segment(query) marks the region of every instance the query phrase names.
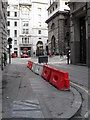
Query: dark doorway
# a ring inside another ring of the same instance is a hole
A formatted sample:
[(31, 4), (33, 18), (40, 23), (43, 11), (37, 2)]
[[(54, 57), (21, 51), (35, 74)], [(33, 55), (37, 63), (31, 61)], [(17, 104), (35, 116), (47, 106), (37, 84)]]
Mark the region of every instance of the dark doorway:
[(43, 42), (42, 41), (38, 41), (36, 45), (36, 56), (44, 55)]
[(15, 56), (18, 57), (18, 52), (16, 51), (14, 51)]
[(85, 17), (81, 17), (83, 18), (80, 18), (80, 63), (85, 64), (86, 64), (86, 30)]
[(49, 55), (49, 50), (47, 45), (46, 47), (46, 51), (47, 53), (45, 54)]

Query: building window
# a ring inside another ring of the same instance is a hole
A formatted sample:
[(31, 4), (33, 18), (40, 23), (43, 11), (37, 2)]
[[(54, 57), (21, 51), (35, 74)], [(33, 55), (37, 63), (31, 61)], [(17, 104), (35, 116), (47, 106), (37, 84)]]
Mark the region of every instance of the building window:
[(39, 27), (41, 27), (41, 22), (38, 22)]
[(10, 36), (10, 30), (7, 30), (8, 36)]
[(39, 22), (41, 22), (41, 15), (39, 13), (38, 18)]
[(17, 22), (14, 22), (14, 26), (17, 26)]
[(22, 33), (25, 34), (29, 34), (29, 29), (23, 29)]
[(7, 16), (10, 16), (10, 11), (7, 11)]
[(16, 5), (15, 4), (14, 9), (18, 9), (18, 6)]
[(54, 29), (55, 28), (55, 24), (53, 23), (52, 22), (51, 29)]
[(23, 29), (22, 33), (25, 34), (25, 29)]
[(65, 25), (67, 25), (67, 19), (65, 19)]
[(40, 37), (39, 39), (41, 39)]
[(29, 42), (29, 37), (28, 39), (28, 44)]
[(19, 50), (16, 48), (14, 48), (14, 50)]
[(22, 39), (22, 44), (23, 42), (23, 37)]
[(50, 13), (52, 13), (52, 10), (50, 10)]
[(14, 30), (14, 36), (17, 37), (17, 30)]
[(26, 34), (30, 33), (28, 31), (30, 30), (26, 29)]
[(29, 25), (28, 22), (23, 22), (23, 26), (26, 27), (30, 26)]
[(10, 26), (10, 21), (7, 21), (7, 26)]
[(25, 38), (25, 43), (27, 43), (27, 38)]
[(56, 7), (57, 9), (57, 5), (56, 3)]
[(53, 6), (53, 10), (54, 12), (54, 8)]
[(38, 12), (41, 12), (41, 8), (38, 8)]
[(17, 17), (17, 12), (14, 12), (14, 16)]
[(40, 31), (39, 29), (38, 34), (41, 34), (41, 30)]
[(14, 40), (14, 45), (17, 45), (17, 40)]

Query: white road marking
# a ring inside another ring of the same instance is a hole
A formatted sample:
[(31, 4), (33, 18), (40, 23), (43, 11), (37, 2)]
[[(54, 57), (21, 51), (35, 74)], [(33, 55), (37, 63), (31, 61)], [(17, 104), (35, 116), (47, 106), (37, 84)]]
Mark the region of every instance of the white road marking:
[[(88, 92), (89, 91), (84, 88), (72, 82), (69, 82), (72, 84), (78, 87), (83, 90), (90, 96), (90, 93)], [(90, 110), (89, 109), (87, 113), (86, 111), (86, 115), (85, 113), (84, 118), (88, 118), (89, 114), (90, 114)]]
[(84, 116), (85, 118), (89, 118), (88, 117), (90, 113), (90, 110), (88, 110), (88, 111)]
[(72, 84), (78, 87), (83, 90), (90, 96), (89, 92), (87, 92), (89, 91), (84, 88), (72, 82), (69, 82)]

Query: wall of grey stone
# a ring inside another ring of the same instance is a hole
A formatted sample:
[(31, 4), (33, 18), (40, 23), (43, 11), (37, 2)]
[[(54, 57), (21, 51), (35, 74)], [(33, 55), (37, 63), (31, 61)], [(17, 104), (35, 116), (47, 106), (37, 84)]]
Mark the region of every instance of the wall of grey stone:
[(62, 53), (64, 46), (64, 31), (65, 33), (64, 29), (65, 31), (64, 26), (64, 19), (60, 19), (59, 22), (59, 34), (58, 32), (59, 36), (59, 47), (60, 55)]
[(3, 1), (2, 3), (2, 0), (0, 0), (0, 67), (3, 66), (4, 68), (5, 63), (4, 65), (5, 61), (5, 56), (4, 58), (5, 55), (3, 54), (7, 54), (7, 2)]
[(90, 2), (87, 3), (87, 8), (88, 20), (88, 66), (90, 69)]
[[(48, 41), (50, 44), (49, 45), (49, 49), (51, 52), (51, 40), (53, 35), (55, 38), (55, 54), (64, 53), (62, 52), (67, 51), (65, 49), (67, 45), (67, 43), (66, 43), (68, 39), (69, 39), (71, 38), (67, 38), (70, 36), (66, 36), (67, 31), (69, 34), (70, 32), (70, 27), (69, 14), (68, 15), (61, 13), (58, 14), (58, 15), (51, 19), (48, 23), (49, 28), (48, 29)], [(55, 26), (52, 30), (51, 27), (54, 22)], [(67, 19), (67, 24), (65, 27), (65, 19)]]
[[(48, 41), (51, 43), (51, 40), (54, 35), (55, 39), (55, 44), (56, 48), (55, 48), (57, 53), (58, 49), (58, 16), (56, 17), (49, 22), (48, 25), (49, 26), (48, 33)], [(55, 24), (55, 28), (51, 29), (51, 25), (54, 23)], [(49, 45), (49, 49), (51, 52), (51, 45), (50, 43)]]
[(79, 22), (79, 18), (75, 18), (75, 16), (72, 21), (73, 25), (72, 23), (71, 30), (72, 28), (71, 35), (72, 35), (71, 38), (72, 38), (71, 41), (71, 59), (73, 60), (71, 60), (73, 64), (80, 63), (80, 30), (79, 25), (80, 27)]
[[(87, 18), (88, 18), (87, 14), (87, 10), (85, 9), (86, 5), (86, 3), (73, 3), (75, 4), (71, 4), (70, 8), (72, 8), (72, 6), (74, 6), (74, 9), (73, 11), (73, 9), (70, 10), (71, 15), (70, 18), (70, 34), (71, 48), (71, 58), (72, 64), (75, 64), (80, 63), (80, 17), (85, 16), (86, 22), (87, 25)], [(86, 38), (86, 44), (89, 44), (87, 43), (88, 39), (89, 38)], [(88, 51), (86, 48), (86, 55)], [(88, 30), (86, 27), (87, 31), (85, 32), (88, 32)], [(87, 62), (87, 59), (86, 57), (86, 61)], [(76, 12), (74, 11), (74, 10), (76, 10)], [(88, 64), (86, 63), (86, 65)]]

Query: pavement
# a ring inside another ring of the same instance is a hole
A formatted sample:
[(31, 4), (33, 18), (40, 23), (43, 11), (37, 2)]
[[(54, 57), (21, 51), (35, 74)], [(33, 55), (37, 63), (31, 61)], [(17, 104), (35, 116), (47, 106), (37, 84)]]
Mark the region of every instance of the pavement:
[[(70, 90), (68, 91), (60, 91), (43, 79), (41, 76), (37, 75), (31, 71), (26, 67), (27, 61), (30, 59), (34, 61), (35, 62), (37, 62), (37, 58), (32, 58), (22, 59), (18, 58), (20, 59), (13, 59), (11, 65), (7, 65), (7, 66), (4, 70), (2, 79), (3, 83), (3, 87), (2, 92), (3, 92), (2, 105), (3, 112), (2, 116), (7, 119), (10, 118), (56, 118), (64, 118), (68, 119), (73, 117), (79, 110), (80, 109), (83, 102), (82, 99), (82, 97), (79, 91), (73, 87), (73, 85), (70, 86)], [(66, 57), (61, 58), (58, 56), (54, 56), (56, 57), (49, 58), (49, 60), (48, 65), (52, 66), (58, 69), (62, 69), (69, 72), (70, 81), (77, 83), (85, 88), (85, 90), (87, 89), (88, 81), (87, 77), (88, 70), (87, 72), (87, 67), (83, 66), (69, 65), (67, 65), (66, 61)], [(87, 106), (85, 101), (85, 103), (83, 107)], [(87, 108), (86, 107), (85, 112), (87, 112)]]

